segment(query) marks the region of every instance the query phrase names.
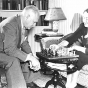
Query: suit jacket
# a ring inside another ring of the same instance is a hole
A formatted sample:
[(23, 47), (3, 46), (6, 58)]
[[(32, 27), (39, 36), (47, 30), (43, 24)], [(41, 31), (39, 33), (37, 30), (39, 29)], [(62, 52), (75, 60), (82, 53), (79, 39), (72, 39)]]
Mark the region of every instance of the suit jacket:
[(29, 45), (28, 40), (27, 41), (28, 37), (21, 45), (21, 21), (20, 16), (17, 15), (17, 16), (10, 17), (6, 19), (0, 23), (0, 37), (1, 35), (0, 40), (1, 40), (0, 43), (0, 51), (2, 51), (6, 54), (10, 56), (12, 56), (18, 58), (23, 61), (25, 61), (26, 58), (28, 53), (31, 53), (31, 49)]

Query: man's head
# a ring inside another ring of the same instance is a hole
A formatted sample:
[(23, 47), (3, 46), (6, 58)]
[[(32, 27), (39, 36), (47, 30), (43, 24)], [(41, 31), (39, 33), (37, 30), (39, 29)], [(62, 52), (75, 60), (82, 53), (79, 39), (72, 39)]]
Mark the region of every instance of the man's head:
[(35, 26), (38, 21), (40, 14), (39, 16), (39, 12), (38, 8), (32, 5), (25, 7), (23, 11), (22, 10), (21, 18), (23, 25), (26, 29), (29, 29)]
[(86, 9), (83, 13), (83, 20), (85, 27), (88, 27), (88, 9)]

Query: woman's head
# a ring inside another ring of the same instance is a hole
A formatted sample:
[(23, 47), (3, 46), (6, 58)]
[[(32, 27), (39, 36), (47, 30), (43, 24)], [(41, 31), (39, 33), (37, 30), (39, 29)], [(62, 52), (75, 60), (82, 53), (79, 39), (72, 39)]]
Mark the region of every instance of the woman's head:
[(25, 7), (23, 11), (22, 10), (22, 15), (21, 15), (23, 26), (28, 29), (29, 29), (35, 26), (38, 21), (40, 14), (39, 16), (39, 12), (38, 8), (32, 5)]
[(83, 22), (86, 28), (87, 26), (88, 28), (88, 9), (86, 9), (83, 13)]

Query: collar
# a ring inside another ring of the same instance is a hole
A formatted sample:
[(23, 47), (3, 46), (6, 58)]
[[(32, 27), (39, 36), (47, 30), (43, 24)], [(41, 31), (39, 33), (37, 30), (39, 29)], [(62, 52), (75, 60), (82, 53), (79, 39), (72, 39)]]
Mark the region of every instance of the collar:
[(25, 34), (25, 30), (23, 29), (25, 29), (23, 25), (22, 18), (21, 21), (21, 28), (22, 34)]

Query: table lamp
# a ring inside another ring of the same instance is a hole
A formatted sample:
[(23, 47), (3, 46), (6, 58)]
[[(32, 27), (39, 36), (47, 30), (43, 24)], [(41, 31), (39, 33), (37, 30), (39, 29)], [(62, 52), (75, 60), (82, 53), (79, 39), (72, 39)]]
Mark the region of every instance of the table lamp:
[(55, 8), (57, 7), (48, 9), (48, 11), (47, 12), (44, 20), (52, 22), (51, 23), (51, 25), (52, 31), (57, 32), (59, 30), (53, 27), (53, 22), (56, 21), (62, 20), (66, 20), (66, 18), (61, 8)]

